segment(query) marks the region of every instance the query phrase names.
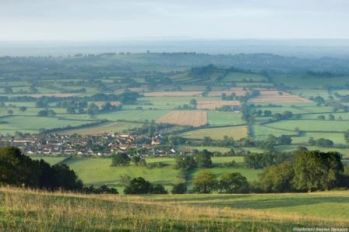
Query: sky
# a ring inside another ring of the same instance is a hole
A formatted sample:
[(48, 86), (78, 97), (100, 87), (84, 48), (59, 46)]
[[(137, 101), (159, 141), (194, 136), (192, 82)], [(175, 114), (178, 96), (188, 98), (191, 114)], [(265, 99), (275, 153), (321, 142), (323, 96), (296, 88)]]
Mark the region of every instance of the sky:
[(206, 0), (0, 0), (0, 41), (106, 41), (172, 39), (201, 39), (205, 40), (220, 39), (316, 39), (322, 38), (331, 39), (349, 39), (349, 0), (343, 0)]

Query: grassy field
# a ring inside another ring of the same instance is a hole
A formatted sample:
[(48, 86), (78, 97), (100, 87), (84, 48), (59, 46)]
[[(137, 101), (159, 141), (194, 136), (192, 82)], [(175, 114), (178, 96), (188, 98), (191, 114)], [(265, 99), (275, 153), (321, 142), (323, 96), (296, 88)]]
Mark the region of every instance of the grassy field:
[(319, 227), (326, 228), (335, 227), (349, 227), (349, 192), (304, 193), (296, 194), (272, 194), (220, 195), (216, 194), (206, 195), (164, 195), (140, 196), (82, 195), (70, 193), (51, 193), (9, 188), (0, 188), (0, 230), (9, 231), (55, 231), (60, 230), (73, 231), (253, 231), (291, 231), (296, 227)]
[(192, 139), (202, 139), (205, 137), (210, 137), (213, 139), (217, 140), (221, 140), (226, 136), (231, 137), (237, 140), (243, 138), (247, 137), (247, 128), (244, 126), (237, 126), (233, 127), (220, 127), (214, 128), (200, 129), (187, 132), (183, 134), (183, 138), (184, 137)]
[(214, 126), (218, 126), (235, 125), (239, 125), (247, 123), (242, 119), (242, 114), (239, 112), (228, 112), (212, 111), (208, 111), (208, 121), (209, 125)]
[(61, 162), (68, 158), (69, 157), (63, 156), (58, 156), (54, 157), (48, 156), (35, 156), (31, 157), (32, 159), (37, 160), (38, 160), (42, 159), (51, 165), (53, 165)]
[(150, 168), (131, 165), (132, 166), (120, 167), (112, 167), (111, 165), (112, 161), (111, 158), (73, 158), (64, 163), (70, 166), (77, 174), (86, 185), (97, 185), (108, 184), (108, 185), (121, 187), (121, 180), (122, 176), (129, 176), (132, 178), (139, 177), (143, 177), (148, 180), (155, 183), (160, 183), (168, 187), (176, 183), (183, 181), (180, 170), (174, 168), (174, 159), (159, 158), (158, 157), (156, 161), (152, 160), (146, 162), (162, 162), (168, 165), (162, 168)]
[(1, 133), (6, 134), (13, 134), (17, 131), (33, 133), (37, 133), (41, 130), (46, 129), (61, 128), (69, 126), (78, 126), (89, 123), (85, 121), (67, 120), (61, 119), (54, 117), (48, 117), (26, 116), (11, 116), (4, 118), (0, 119), (0, 127)]

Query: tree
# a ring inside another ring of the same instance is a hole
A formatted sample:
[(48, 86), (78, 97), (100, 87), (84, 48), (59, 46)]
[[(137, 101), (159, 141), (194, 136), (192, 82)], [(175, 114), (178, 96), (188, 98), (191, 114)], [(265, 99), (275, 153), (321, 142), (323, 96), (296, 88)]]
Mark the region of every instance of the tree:
[(196, 168), (197, 164), (193, 157), (191, 156), (178, 156), (176, 159), (176, 166), (174, 166), (178, 169), (189, 170)]
[(147, 165), (146, 160), (142, 157), (138, 155), (133, 155), (131, 159), (133, 163), (137, 166), (145, 166)]
[(280, 135), (282, 136), (278, 137), (278, 145), (290, 145), (292, 143), (292, 139), (291, 136), (287, 135)]
[(349, 143), (349, 131), (345, 132), (345, 136), (344, 134), (346, 142)]
[(211, 158), (213, 155), (213, 153), (208, 151), (209, 150), (204, 149), (204, 150), (200, 152), (196, 151), (197, 154), (195, 154), (194, 158), (196, 162), (197, 166), (197, 167), (202, 168), (211, 168), (212, 166), (212, 162)]
[(168, 193), (164, 187), (163, 185), (159, 184), (154, 184), (152, 187), (151, 193), (154, 194), (166, 194)]
[(171, 192), (173, 194), (183, 194), (187, 192), (187, 185), (184, 183), (178, 183), (180, 184), (175, 184), (172, 189)]
[(81, 191), (83, 184), (78, 178), (74, 171), (69, 169), (69, 167), (64, 164), (59, 164), (52, 166), (42, 160), (32, 160), (28, 157), (22, 154), (18, 148), (10, 147), (0, 148), (0, 184), (6, 184), (16, 186), (23, 186), (50, 190), (54, 190), (60, 188), (64, 190), (77, 191)]
[(215, 189), (217, 183), (216, 178), (214, 174), (208, 171), (202, 170), (204, 171), (199, 172), (198, 175), (195, 176), (193, 180), (194, 190), (195, 191), (199, 193), (209, 193)]
[(93, 116), (97, 114), (98, 114), (99, 110), (99, 108), (95, 103), (91, 103), (91, 105), (90, 103), (87, 110), (87, 114), (91, 115), (89, 116)]
[(338, 183), (340, 176), (343, 172), (344, 168), (342, 163), (340, 154), (336, 152), (332, 152), (308, 151), (298, 151), (295, 158), (294, 165), (294, 178), (293, 182), (297, 190), (305, 190), (309, 191), (318, 190), (326, 190), (336, 186)]
[(289, 192), (294, 190), (293, 185), (292, 187), (292, 182), (294, 175), (294, 171), (292, 166), (290, 162), (285, 162), (280, 164), (271, 166), (266, 168), (261, 174), (259, 178), (259, 184), (261, 188), (264, 192)]
[(195, 99), (191, 99), (190, 102), (190, 104), (194, 110), (195, 109), (197, 108), (197, 100)]
[(221, 178), (219, 182), (219, 188), (221, 192), (228, 193), (244, 193), (248, 192), (249, 188), (249, 185), (246, 178), (239, 173), (225, 173)]
[(131, 180), (129, 184), (125, 187), (124, 192), (126, 194), (147, 194), (152, 192), (153, 188), (152, 184), (148, 181), (141, 177), (139, 177)]
[(123, 153), (118, 153), (113, 155), (112, 156), (112, 166), (126, 166), (130, 164), (130, 159), (128, 155), (129, 154)]

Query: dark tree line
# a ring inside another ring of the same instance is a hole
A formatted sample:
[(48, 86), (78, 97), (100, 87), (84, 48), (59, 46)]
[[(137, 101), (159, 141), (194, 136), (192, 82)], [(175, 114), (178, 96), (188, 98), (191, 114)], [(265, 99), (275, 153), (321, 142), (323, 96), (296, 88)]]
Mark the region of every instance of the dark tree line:
[(344, 169), (340, 154), (336, 152), (330, 152), (310, 151), (303, 149), (296, 152), (293, 160), (284, 162), (280, 164), (271, 166), (264, 170), (260, 177), (258, 185), (261, 191), (268, 192), (291, 192), (298, 191), (302, 192), (307, 191), (316, 191), (327, 190), (339, 187), (343, 187), (348, 188), (349, 186), (348, 176), (344, 173)]
[(0, 148), (0, 184), (12, 185), (13, 186), (36, 188), (51, 190), (55, 190), (60, 189), (74, 191), (81, 191), (83, 187), (83, 183), (78, 178), (74, 171), (70, 170), (68, 166), (64, 164), (57, 164), (52, 166), (42, 160), (33, 160), (22, 154), (18, 148), (10, 147)]
[(52, 166), (43, 160), (32, 160), (30, 157), (23, 155), (19, 149), (14, 147), (6, 147), (4, 148), (0, 148), (0, 185), (6, 185), (38, 189), (43, 189), (51, 191), (58, 190), (73, 191), (87, 193), (93, 193), (97, 194), (104, 193), (109, 193), (116, 194), (118, 193), (116, 189), (103, 185), (97, 188), (93, 186), (88, 187), (84, 187), (82, 182), (75, 173), (75, 172), (66, 165), (61, 163), (53, 165)]

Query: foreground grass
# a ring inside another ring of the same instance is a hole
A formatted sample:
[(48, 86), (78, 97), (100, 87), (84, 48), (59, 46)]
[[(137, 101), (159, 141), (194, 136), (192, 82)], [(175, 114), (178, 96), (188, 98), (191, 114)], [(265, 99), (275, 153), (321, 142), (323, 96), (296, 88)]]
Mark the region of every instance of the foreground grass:
[(261, 194), (239, 195), (159, 195), (143, 196), (81, 195), (69, 193), (51, 193), (10, 188), (0, 188), (0, 230), (9, 231), (118, 231), (289, 231), (296, 227), (308, 226), (327, 227), (349, 227), (349, 192), (340, 192), (301, 194)]

